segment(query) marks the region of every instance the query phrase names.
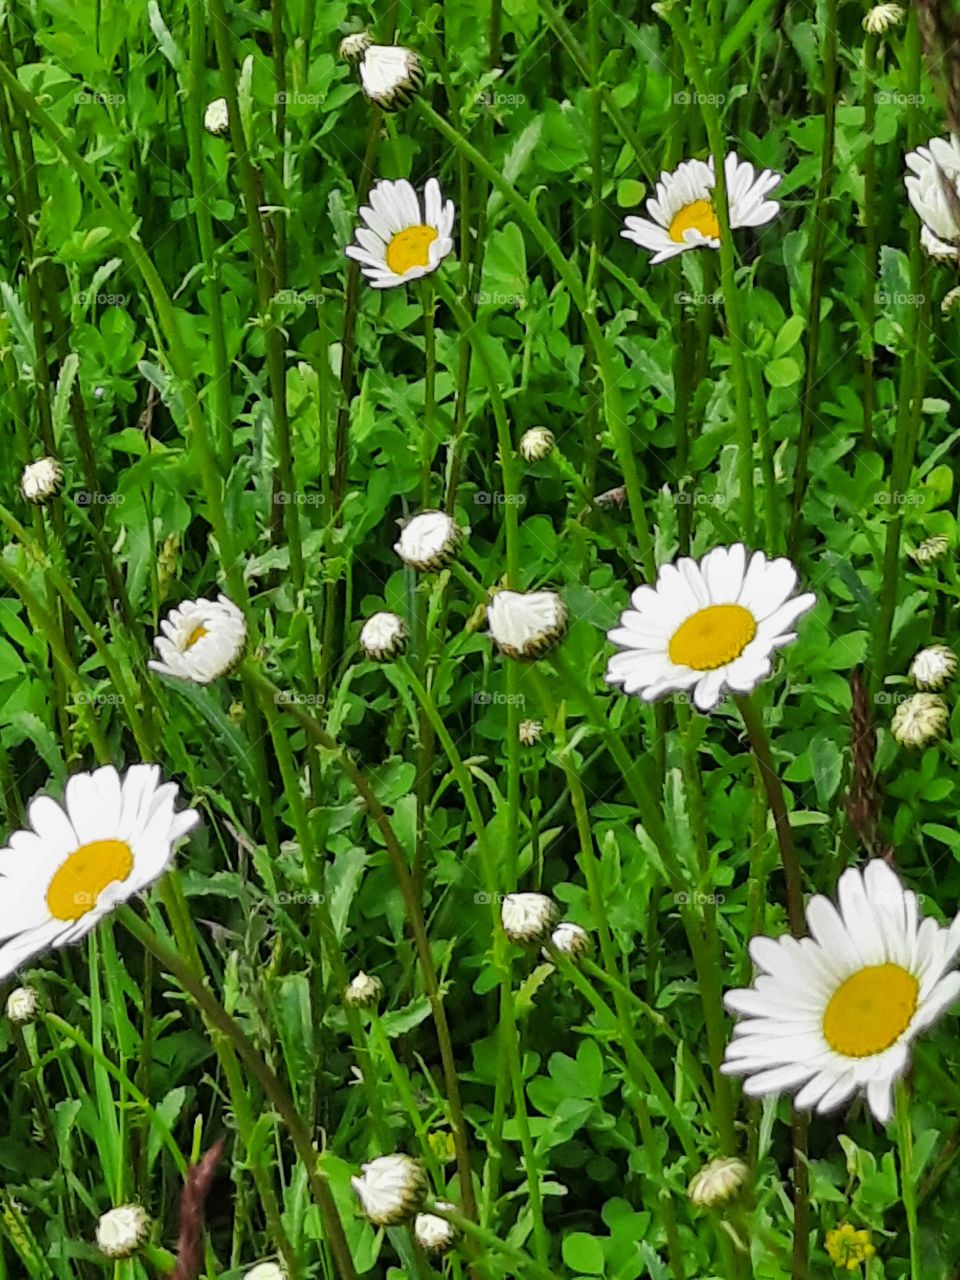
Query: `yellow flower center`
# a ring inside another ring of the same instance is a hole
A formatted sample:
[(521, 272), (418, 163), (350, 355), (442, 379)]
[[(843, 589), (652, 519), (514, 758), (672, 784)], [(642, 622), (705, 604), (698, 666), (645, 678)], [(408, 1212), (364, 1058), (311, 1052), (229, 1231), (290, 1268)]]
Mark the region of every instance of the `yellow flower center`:
[(919, 983), (913, 975), (898, 965), (886, 963), (863, 968), (844, 981), (831, 998), (823, 1017), (823, 1033), (831, 1048), (844, 1056), (858, 1058), (876, 1055), (890, 1047), (908, 1027), (916, 1011)]
[(684, 621), (671, 638), (669, 645), (669, 656), (674, 663), (700, 671), (717, 669), (738, 658), (757, 633), (756, 620), (748, 610), (738, 604), (710, 605), (696, 612)]
[(184, 651), (191, 649), (197, 642), (208, 634), (206, 629), (201, 623), (192, 631), (184, 646)]
[(706, 237), (719, 238), (720, 230), (717, 218), (711, 203), (705, 200), (697, 200), (683, 207), (676, 213), (671, 221), (668, 232), (671, 239), (678, 243), (684, 243), (684, 232), (694, 229)]
[(414, 267), (424, 268), (430, 265), (429, 248), (438, 237), (436, 229), (430, 226), (420, 225), (404, 229), (393, 236), (386, 250), (386, 262), (390, 269), (401, 276)]
[(48, 885), (46, 896), (47, 907), (54, 918), (63, 921), (77, 921), (94, 907), (100, 893), (113, 882), (126, 880), (133, 868), (133, 855), (128, 843), (118, 840), (108, 839), (88, 843), (81, 846), (66, 859), (54, 874)]

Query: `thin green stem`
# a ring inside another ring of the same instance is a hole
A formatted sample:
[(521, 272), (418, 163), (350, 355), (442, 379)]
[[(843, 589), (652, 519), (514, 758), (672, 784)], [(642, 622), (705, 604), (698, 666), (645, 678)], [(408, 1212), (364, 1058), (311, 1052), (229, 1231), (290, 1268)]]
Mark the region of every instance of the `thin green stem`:
[(895, 1086), (895, 1120), (897, 1133), (900, 1171), (900, 1189), (907, 1221), (910, 1267), (910, 1280), (921, 1280), (922, 1274), (920, 1260), (916, 1176), (914, 1168), (914, 1154), (909, 1091), (905, 1080), (899, 1079)]

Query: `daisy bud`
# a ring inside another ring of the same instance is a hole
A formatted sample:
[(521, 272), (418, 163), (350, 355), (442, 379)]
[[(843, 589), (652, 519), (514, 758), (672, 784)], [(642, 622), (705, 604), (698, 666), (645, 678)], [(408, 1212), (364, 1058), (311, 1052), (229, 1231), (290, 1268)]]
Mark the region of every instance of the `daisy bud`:
[(530, 429), (524, 433), (519, 442), (518, 451), (523, 460), (528, 463), (536, 463), (545, 459), (551, 452), (555, 445), (555, 438), (552, 432), (545, 427), (541, 426)]
[(518, 735), (521, 745), (526, 746), (531, 746), (539, 742), (542, 734), (542, 726), (540, 722), (531, 720), (522, 720), (518, 726)]
[(366, 31), (347, 35), (340, 43), (339, 50), (340, 57), (347, 61), (356, 62), (365, 54), (372, 44), (372, 39)]
[(870, 34), (883, 34), (888, 30), (901, 24), (904, 18), (904, 10), (901, 6), (891, 3), (885, 3), (873, 7), (865, 16), (862, 24), (865, 31)]
[(507, 656), (518, 659), (533, 659), (542, 655), (565, 634), (568, 618), (566, 608), (560, 596), (551, 591), (523, 592), (503, 590), (496, 593), (487, 609), (487, 620), (490, 634), (501, 651)]
[(949, 711), (944, 699), (935, 693), (921, 692), (911, 696), (897, 707), (891, 722), (891, 732), (899, 745), (918, 748), (926, 747), (942, 736), (949, 720)]
[[(573, 959), (578, 958), (589, 953), (592, 949), (592, 943), (589, 934), (580, 926), (571, 922), (563, 921), (554, 929), (550, 939), (552, 946), (559, 952)], [(543, 952), (545, 959), (550, 959), (550, 951), (545, 948)]]
[(146, 1240), (150, 1229), (150, 1220), (142, 1206), (130, 1204), (111, 1209), (100, 1218), (96, 1230), (96, 1242), (102, 1254), (110, 1258), (127, 1258), (133, 1255)]
[(941, 304), (941, 308), (942, 314), (947, 315), (951, 314), (957, 307), (960, 302), (960, 286), (951, 289), (943, 298)]
[(838, 1227), (827, 1232), (824, 1241), (827, 1254), (838, 1269), (850, 1272), (859, 1272), (861, 1266), (874, 1256), (876, 1251), (871, 1239), (870, 1232), (865, 1229), (856, 1230), (852, 1224), (844, 1222)]
[(445, 1163), (453, 1161), (456, 1157), (456, 1147), (452, 1133), (444, 1130), (432, 1131), (428, 1136), (428, 1143), (433, 1153), (437, 1159)]
[(211, 135), (219, 137), (227, 134), (229, 130), (229, 117), (227, 100), (221, 97), (209, 103), (204, 114), (204, 127)]
[(420, 1162), (404, 1154), (394, 1154), (377, 1158), (361, 1166), (362, 1176), (351, 1177), (351, 1183), (367, 1218), (374, 1226), (392, 1226), (408, 1221), (416, 1215), (424, 1201), (427, 1189), (426, 1178)]
[(465, 533), (447, 513), (436, 510), (428, 510), (414, 516), (404, 524), (394, 550), (407, 565), (419, 571), (425, 572), (443, 567), (453, 559)]
[(733, 1157), (721, 1157), (708, 1162), (690, 1181), (687, 1191), (688, 1198), (698, 1208), (718, 1208), (730, 1202), (741, 1190), (748, 1176), (748, 1167), (744, 1161)]
[(559, 915), (558, 907), (551, 898), (539, 893), (521, 892), (508, 894), (504, 897), (501, 910), (501, 917), (504, 930), (509, 940), (520, 945), (540, 943), (553, 928)]
[(256, 1265), (245, 1274), (244, 1280), (287, 1280), (286, 1273), (280, 1265), (274, 1262), (264, 1262)]
[(356, 1008), (366, 1009), (374, 1007), (378, 1004), (383, 992), (383, 984), (377, 977), (368, 975), (361, 970), (351, 981), (344, 992), (344, 1002)]
[(8, 997), (6, 1005), (6, 1014), (11, 1023), (18, 1025), (29, 1023), (34, 1019), (38, 1005), (37, 992), (31, 987), (18, 987), (12, 991)]
[[(424, 1213), (417, 1215), (414, 1224), (414, 1235), (419, 1245), (428, 1253), (441, 1254), (446, 1253), (453, 1245), (456, 1235), (456, 1230), (452, 1223), (436, 1214)], [(437, 1200), (436, 1208), (446, 1211), (454, 1209), (455, 1205)]]
[(917, 688), (924, 691), (941, 689), (954, 675), (957, 669), (957, 659), (955, 653), (946, 645), (934, 645), (918, 652), (911, 665), (909, 673)]
[(205, 685), (233, 671), (242, 659), (247, 639), (247, 629), (243, 612), (222, 593), (216, 602), (199, 599), (186, 602), (171, 611), (161, 623), (163, 635), (156, 637), (154, 643), (161, 660), (151, 660), (147, 665), (160, 674)]
[(949, 552), (949, 541), (947, 537), (942, 535), (935, 535), (924, 540), (911, 552), (911, 556), (918, 565), (922, 567), (928, 566), (943, 558)]
[(360, 632), (359, 643), (366, 657), (376, 662), (389, 661), (403, 653), (407, 642), (407, 628), (403, 619), (395, 613), (382, 611), (374, 614), (365, 622)]
[(407, 105), (422, 85), (424, 77), (422, 63), (417, 53), (407, 47), (370, 44), (365, 50), (359, 65), (362, 88), (367, 98), (386, 111), (392, 111)]
[(59, 491), (63, 478), (63, 471), (59, 462), (53, 457), (43, 457), (23, 468), (20, 484), (22, 496), (31, 503), (43, 505)]

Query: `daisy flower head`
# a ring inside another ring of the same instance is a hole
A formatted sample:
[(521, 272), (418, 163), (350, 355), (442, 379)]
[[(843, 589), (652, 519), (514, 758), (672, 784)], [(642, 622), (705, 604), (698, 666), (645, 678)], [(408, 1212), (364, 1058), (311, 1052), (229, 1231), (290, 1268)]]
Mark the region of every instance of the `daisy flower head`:
[(549, 591), (517, 592), (505, 589), (496, 592), (487, 608), (487, 621), (490, 634), (502, 653), (516, 659), (531, 660), (541, 656), (566, 633), (568, 621), (567, 609), (561, 597), (556, 593)]
[(902, 746), (921, 749), (931, 745), (943, 736), (949, 723), (950, 714), (948, 705), (940, 695), (932, 692), (919, 692), (908, 697), (897, 706), (891, 721), (891, 732), (895, 740)]
[(885, 33), (890, 29), (899, 25), (903, 22), (905, 15), (904, 9), (899, 5), (892, 3), (882, 3), (870, 9), (863, 19), (862, 24), (863, 28), (867, 33), (880, 35)]
[(692, 688), (694, 704), (703, 712), (715, 706), (725, 689), (744, 695), (770, 674), (774, 652), (795, 639), (794, 624), (817, 603), (814, 593), (794, 594), (798, 572), (787, 558), (768, 560), (762, 551), (749, 556), (743, 544), (715, 548), (698, 561), (685, 557), (660, 567), (655, 586), (640, 585), (631, 595), (631, 607), (622, 613), (619, 626), (608, 632), (608, 639), (621, 650), (610, 658), (605, 680), (647, 701)]
[(441, 568), (453, 560), (467, 531), (460, 527), (452, 517), (440, 510), (428, 510), (417, 514), (402, 524), (400, 535), (394, 549), (403, 562), (417, 571), (426, 572)]
[(909, 673), (917, 688), (922, 691), (938, 690), (944, 687), (956, 674), (958, 664), (956, 655), (950, 647), (942, 644), (936, 644), (920, 651), (916, 654), (910, 666)]
[(721, 1207), (735, 1198), (744, 1186), (749, 1176), (749, 1168), (743, 1160), (735, 1157), (718, 1157), (710, 1161), (697, 1172), (688, 1184), (687, 1193), (689, 1200), (698, 1208), (710, 1209)]
[(423, 1167), (416, 1159), (404, 1154), (393, 1154), (379, 1157), (361, 1166), (361, 1176), (351, 1177), (351, 1184), (369, 1221), (377, 1226), (390, 1226), (409, 1221), (418, 1213), (426, 1197), (427, 1183)]
[(960, 943), (960, 916), (947, 929), (920, 917), (918, 900), (883, 860), (874, 858), (864, 869), (850, 868), (839, 878), (837, 907), (823, 895), (812, 897), (805, 911), (810, 937), (753, 938), (749, 948), (757, 973), (752, 987), (728, 992), (723, 1002), (739, 1018), (722, 1067), (725, 1074), (745, 1076), (744, 1092), (753, 1097), (796, 1091), (795, 1106), (824, 1113), (841, 1105), (857, 1092), (865, 1093), (869, 1109), (882, 1124), (891, 1118), (893, 1085), (908, 1067), (910, 1044), (960, 997), (960, 975), (952, 969)]
[(46, 795), (35, 798), (28, 809), (29, 828), (15, 832), (0, 853), (3, 892), (0, 905), (0, 978), (7, 978), (33, 956), (78, 940), (92, 930), (105, 915), (156, 880), (170, 864), (175, 843), (195, 826), (200, 816), (193, 809), (174, 811), (179, 792), (175, 783), (161, 783), (159, 765), (140, 764), (130, 767), (122, 778), (112, 765), (73, 775), (67, 782), (62, 805)]
[(203, 123), (207, 132), (214, 136), (225, 136), (229, 131), (229, 113), (227, 99), (222, 97), (210, 102), (205, 110)]
[(29, 502), (41, 505), (50, 500), (60, 489), (63, 479), (63, 470), (58, 460), (52, 457), (42, 457), (27, 465), (22, 472), (20, 486), (23, 497)]
[[(456, 1239), (456, 1229), (452, 1223), (436, 1214), (424, 1213), (417, 1215), (414, 1224), (414, 1234), (419, 1246), (428, 1253), (440, 1255), (449, 1251)], [(437, 1201), (436, 1207), (443, 1211), (455, 1210), (456, 1206), (449, 1202)]]
[(356, 243), (347, 247), (346, 254), (360, 263), (362, 272), (374, 289), (392, 288), (423, 277), (435, 271), (453, 248), (452, 232), (456, 209), (451, 199), (444, 200), (439, 182), (431, 177), (425, 184), (422, 201), (411, 183), (404, 179), (378, 181), (370, 192), (368, 205), (360, 207), (359, 215), (364, 225), (355, 230)]
[[(688, 250), (703, 247), (718, 249), (720, 242), (720, 226), (712, 198), (716, 180), (712, 155), (708, 162), (692, 160), (681, 163), (673, 172), (662, 172), (656, 187), (656, 195), (646, 201), (647, 218), (627, 216), (622, 236), (652, 252), (651, 264), (662, 262)], [(731, 230), (764, 225), (778, 215), (780, 205), (766, 198), (783, 178), (769, 169), (758, 173), (749, 162), (741, 162), (734, 151), (725, 156), (724, 169)]]
[(905, 159), (908, 170), (904, 180), (911, 205), (922, 221), (921, 245), (932, 258), (957, 258), (960, 252), (960, 141), (950, 137), (932, 139), (928, 144), (908, 153)]
[(243, 656), (247, 635), (246, 623), (242, 611), (221, 593), (217, 601), (193, 600), (174, 608), (161, 623), (162, 633), (154, 641), (160, 660), (151, 660), (148, 665), (160, 674), (201, 684), (209, 683), (233, 670)]
[(150, 1229), (150, 1220), (145, 1210), (138, 1204), (127, 1204), (110, 1210), (99, 1218), (96, 1230), (96, 1241), (101, 1253), (110, 1258), (121, 1259), (131, 1257), (147, 1239)]
[(423, 84), (424, 74), (421, 59), (415, 51), (405, 46), (368, 44), (362, 52), (359, 68), (363, 91), (368, 99), (386, 111), (394, 111), (407, 105)]

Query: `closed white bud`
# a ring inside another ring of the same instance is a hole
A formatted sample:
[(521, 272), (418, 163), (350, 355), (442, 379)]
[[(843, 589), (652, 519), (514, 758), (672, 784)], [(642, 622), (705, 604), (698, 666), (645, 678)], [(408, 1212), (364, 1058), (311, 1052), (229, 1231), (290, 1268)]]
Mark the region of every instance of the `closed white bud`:
[[(446, 1253), (452, 1246), (456, 1237), (456, 1230), (452, 1223), (436, 1214), (424, 1213), (417, 1215), (414, 1225), (414, 1234), (419, 1245), (427, 1252), (437, 1254)], [(454, 1205), (446, 1202), (438, 1201), (435, 1207), (445, 1211), (455, 1209)]]
[(949, 539), (943, 535), (935, 535), (921, 542), (911, 553), (913, 559), (920, 567), (925, 567), (943, 558), (949, 552)]
[[(561, 921), (551, 934), (550, 941), (555, 950), (574, 959), (587, 954), (592, 950), (592, 942), (589, 934), (580, 925), (567, 921)], [(550, 951), (545, 948), (543, 954), (546, 959), (550, 959)]]
[(397, 614), (385, 610), (374, 614), (366, 621), (360, 631), (359, 642), (366, 657), (374, 661), (389, 661), (398, 656), (404, 651), (407, 641), (407, 628), (403, 619)]
[(527, 945), (542, 942), (556, 923), (559, 913), (556, 903), (548, 896), (533, 892), (510, 893), (504, 897), (501, 910), (501, 917), (504, 930), (509, 940), (520, 945)]
[(352, 1006), (360, 1008), (370, 1008), (377, 1005), (383, 993), (383, 985), (379, 978), (372, 976), (360, 971), (351, 981), (344, 992), (344, 1001)]
[(565, 634), (567, 623), (567, 611), (561, 596), (551, 591), (521, 592), (502, 590), (495, 594), (487, 609), (487, 620), (490, 633), (501, 652), (510, 657), (518, 659), (533, 659), (542, 655)]
[(372, 42), (369, 33), (365, 32), (352, 33), (343, 38), (339, 47), (340, 58), (353, 62), (359, 60), (370, 47)]
[(897, 707), (891, 722), (891, 732), (900, 745), (916, 748), (927, 747), (942, 736), (949, 722), (949, 710), (943, 698), (934, 693), (923, 692), (912, 695)]
[(745, 1162), (735, 1157), (720, 1157), (709, 1162), (690, 1181), (687, 1192), (689, 1200), (696, 1206), (702, 1208), (716, 1208), (728, 1203), (738, 1194), (744, 1185), (748, 1176), (749, 1170)]
[(264, 1262), (256, 1265), (245, 1274), (244, 1280), (287, 1280), (286, 1273), (280, 1265), (274, 1262)]
[(63, 471), (59, 462), (53, 457), (43, 457), (26, 466), (22, 472), (20, 486), (22, 495), (27, 501), (37, 504), (44, 504), (59, 491), (63, 477)]
[(957, 658), (952, 649), (945, 645), (934, 645), (919, 651), (914, 658), (909, 673), (917, 688), (922, 691), (939, 690), (953, 677), (957, 669)]
[(377, 1158), (361, 1166), (361, 1176), (351, 1177), (351, 1184), (360, 1201), (364, 1214), (375, 1226), (393, 1226), (411, 1220), (422, 1207), (427, 1191), (426, 1178), (422, 1167), (418, 1161), (404, 1154), (396, 1154)]
[(422, 572), (438, 569), (453, 559), (465, 533), (450, 516), (440, 510), (428, 510), (415, 515), (404, 524), (394, 550), (407, 565)]
[(211, 134), (215, 136), (224, 136), (229, 130), (229, 116), (227, 99), (222, 97), (209, 102), (204, 114), (204, 128)]
[(6, 1003), (6, 1013), (9, 1020), (16, 1025), (25, 1024), (33, 1020), (37, 1012), (38, 1000), (36, 991), (29, 987), (18, 987), (11, 992)]
[(150, 1229), (150, 1220), (146, 1212), (140, 1205), (128, 1204), (110, 1210), (100, 1218), (96, 1230), (96, 1243), (102, 1254), (110, 1258), (126, 1258), (132, 1256), (146, 1240)]
[(552, 432), (545, 427), (540, 426), (531, 429), (524, 433), (519, 442), (518, 450), (522, 459), (528, 463), (535, 463), (544, 460), (551, 452), (555, 446), (555, 438)]
[(888, 30), (901, 24), (905, 15), (905, 11), (901, 6), (891, 3), (883, 3), (870, 9), (864, 18), (862, 24), (865, 31), (871, 34), (883, 34)]
[(388, 46), (371, 44), (365, 50), (359, 65), (362, 88), (368, 99), (387, 111), (393, 111), (407, 105), (422, 85), (424, 76), (421, 60), (416, 52), (403, 46)]

